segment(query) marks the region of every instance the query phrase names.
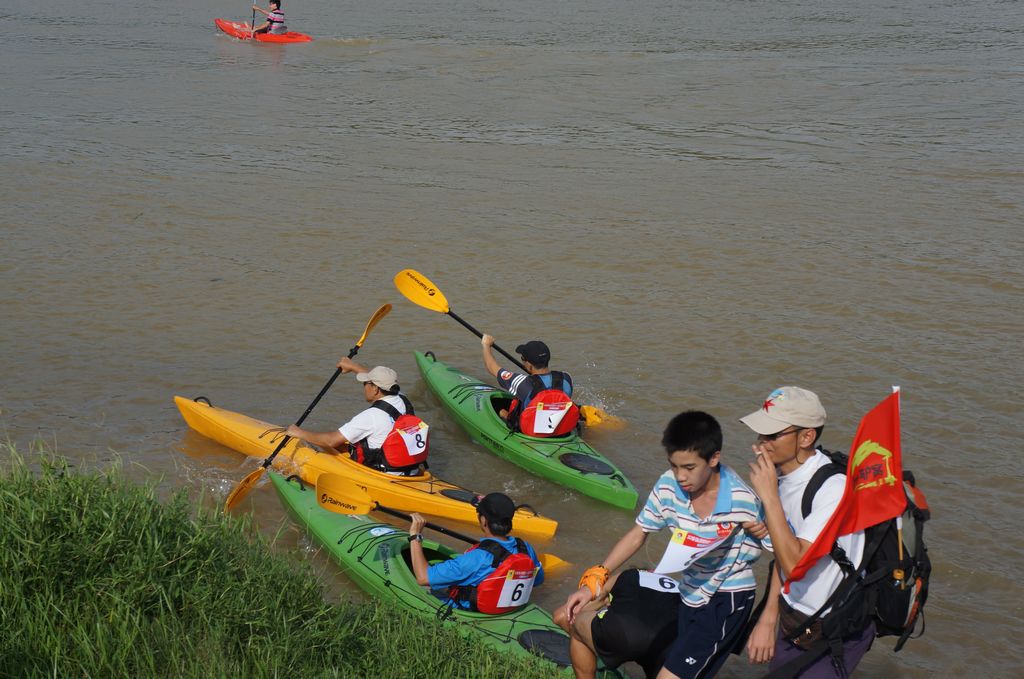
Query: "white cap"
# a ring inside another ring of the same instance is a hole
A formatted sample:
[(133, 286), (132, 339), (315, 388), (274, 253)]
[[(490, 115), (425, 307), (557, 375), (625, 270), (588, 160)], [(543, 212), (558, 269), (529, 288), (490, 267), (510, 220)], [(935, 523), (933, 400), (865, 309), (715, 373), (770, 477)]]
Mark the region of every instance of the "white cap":
[(395, 370), (382, 366), (377, 366), (367, 372), (357, 374), (357, 379), (361, 382), (370, 382), (385, 391), (389, 391), (398, 383), (398, 376)]
[(790, 425), (805, 428), (815, 428), (825, 425), (826, 413), (818, 397), (814, 392), (793, 386), (784, 386), (776, 389), (770, 393), (758, 410), (739, 420), (758, 434), (768, 435), (780, 432)]

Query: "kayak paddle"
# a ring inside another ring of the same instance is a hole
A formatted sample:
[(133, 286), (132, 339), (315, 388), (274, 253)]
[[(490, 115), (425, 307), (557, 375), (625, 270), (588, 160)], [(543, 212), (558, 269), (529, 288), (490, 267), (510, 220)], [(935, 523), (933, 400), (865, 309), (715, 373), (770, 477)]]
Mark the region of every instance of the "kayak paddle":
[[(245, 477), (231, 492), (226, 499), (224, 509), (229, 510), (236, 506), (258, 482), (278, 454), (292, 437), (284, 436), (271, 455), (266, 458), (258, 469)], [(348, 355), (350, 359), (355, 356), (373, 328), (393, 307), (389, 304), (385, 304), (378, 309), (369, 320), (361, 336)], [(302, 424), (310, 413), (330, 388), (343, 371), (337, 367), (334, 373), (302, 415), (295, 423), (297, 427)]]
[[(398, 290), (408, 299), (419, 306), (448, 315), (465, 327), (478, 337), (483, 337), (482, 333), (453, 312), (450, 308), (447, 299), (434, 283), (417, 271), (410, 269), (405, 269), (394, 276), (394, 282)], [(580, 413), (588, 427), (604, 423), (622, 425), (622, 420), (595, 406), (585, 405), (579, 407)], [(491, 346), (518, 367), (525, 371), (523, 364), (513, 356), (496, 344)]]
[[(318, 504), (323, 508), (336, 513), (349, 514), (367, 514), (372, 511), (378, 511), (411, 522), (411, 515), (395, 509), (380, 505), (364, 489), (351, 479), (337, 474), (324, 473), (317, 476), (316, 491)], [(546, 572), (572, 565), (553, 554), (537, 553), (537, 557)], [(425, 521), (425, 527), (465, 542), (476, 545), (479, 540), (440, 525)]]

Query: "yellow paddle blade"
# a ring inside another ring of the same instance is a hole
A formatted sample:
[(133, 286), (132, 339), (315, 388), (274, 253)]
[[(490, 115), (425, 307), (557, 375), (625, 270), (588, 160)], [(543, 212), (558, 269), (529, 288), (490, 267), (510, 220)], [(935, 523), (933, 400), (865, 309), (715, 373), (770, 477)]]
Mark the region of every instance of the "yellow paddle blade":
[(317, 503), (323, 508), (336, 513), (347, 514), (367, 514), (375, 508), (376, 503), (371, 500), (364, 490), (345, 477), (333, 474), (322, 474), (317, 478), (316, 487)]
[(580, 414), (587, 426), (600, 426), (617, 429), (625, 427), (625, 421), (608, 413), (604, 410), (595, 406), (587, 405), (579, 405)]
[(394, 282), (398, 290), (408, 299), (414, 303), (427, 309), (447, 314), (450, 310), (448, 302), (443, 293), (427, 278), (417, 271), (410, 269), (406, 269), (399, 272), (394, 278)]
[(261, 467), (248, 475), (234, 488), (228, 496), (225, 502), (224, 509), (226, 511), (230, 510), (239, 504), (250, 491), (255, 487), (266, 471), (266, 467)]
[(371, 331), (380, 320), (390, 312), (392, 308), (392, 304), (384, 304), (377, 310), (368, 322), (362, 335), (356, 344), (357, 347), (361, 347)]
[(570, 562), (566, 561), (555, 555), (550, 553), (538, 553), (537, 555), (539, 560), (543, 567), (546, 574), (556, 572), (572, 565)]

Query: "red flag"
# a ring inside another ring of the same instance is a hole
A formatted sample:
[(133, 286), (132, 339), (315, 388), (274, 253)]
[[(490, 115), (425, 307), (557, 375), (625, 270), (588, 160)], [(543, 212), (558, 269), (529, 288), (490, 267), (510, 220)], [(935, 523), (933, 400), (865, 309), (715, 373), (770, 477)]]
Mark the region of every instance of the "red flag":
[(853, 533), (901, 515), (905, 511), (907, 502), (902, 479), (899, 415), (899, 392), (895, 391), (867, 414), (861, 421), (851, 447), (844, 494), (833, 515), (816, 540), (798, 562), (786, 582), (787, 591), (790, 583), (802, 578), (822, 556), (827, 555), (838, 537)]

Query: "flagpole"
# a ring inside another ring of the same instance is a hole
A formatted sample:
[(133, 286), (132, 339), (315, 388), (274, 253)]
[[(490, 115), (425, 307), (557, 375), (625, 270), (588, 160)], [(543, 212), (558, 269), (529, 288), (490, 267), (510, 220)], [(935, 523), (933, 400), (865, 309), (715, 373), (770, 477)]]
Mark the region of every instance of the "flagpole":
[[(896, 518), (896, 522), (898, 538), (898, 563), (902, 563), (904, 556), (903, 552), (902, 515)], [(903, 581), (905, 573), (900, 567), (893, 570), (893, 576), (900, 584), (901, 589), (905, 588)], [(896, 394), (900, 394), (900, 385), (892, 385), (892, 392)], [(897, 398), (898, 413), (901, 414), (901, 399)], [(902, 478), (897, 481), (902, 485)]]

